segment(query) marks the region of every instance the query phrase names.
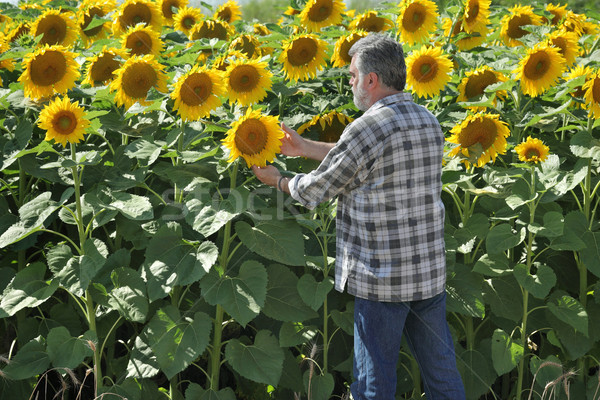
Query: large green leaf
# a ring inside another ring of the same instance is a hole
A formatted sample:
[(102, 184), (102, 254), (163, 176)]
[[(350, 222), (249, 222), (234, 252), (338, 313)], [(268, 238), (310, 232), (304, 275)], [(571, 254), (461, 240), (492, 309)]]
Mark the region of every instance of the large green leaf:
[(316, 312), (306, 305), (300, 296), (297, 289), (298, 277), (285, 266), (277, 264), (267, 266), (268, 280), (266, 301), (263, 310), (264, 314), (274, 319), (281, 321), (289, 321), (300, 322), (319, 316)]
[(574, 155), (578, 157), (585, 158), (592, 158), (596, 160), (600, 159), (600, 141), (592, 136), (590, 132), (586, 131), (581, 131), (571, 137), (570, 144), (570, 148)]
[(477, 400), (482, 395), (489, 391), (491, 385), (495, 380), (497, 376), (490, 364), (491, 361), (480, 352), (476, 350), (467, 350), (458, 355), (457, 360), (457, 367), (462, 377), (465, 388), (466, 395), (468, 400)]
[(473, 272), (476, 272), (486, 276), (495, 277), (511, 274), (511, 270), (509, 268), (509, 259), (502, 253), (498, 253), (496, 254), (483, 254), (476, 262), (473, 268)]
[(191, 383), (187, 388), (185, 392), (185, 400), (236, 400), (235, 392), (229, 387), (216, 391), (210, 389), (206, 390), (199, 385), (195, 383)]
[(532, 201), (537, 197), (537, 193), (532, 195), (530, 186), (525, 179), (519, 179), (511, 186), (511, 192), (512, 194), (507, 197), (506, 200), (507, 205), (513, 210)]
[(3, 318), (15, 315), (20, 309), (36, 307), (45, 302), (55, 292), (59, 285), (58, 280), (46, 281), (44, 277), (46, 270), (46, 266), (39, 261), (28, 266), (17, 273), (2, 293), (0, 301), (0, 318)]
[(86, 201), (95, 208), (101, 207), (110, 210), (116, 210), (128, 219), (138, 221), (149, 220), (154, 218), (154, 213), (152, 205), (150, 201), (147, 197), (125, 192), (112, 191), (109, 187), (102, 187), (94, 192), (90, 192), (86, 194)]
[(148, 338), (140, 336), (136, 337), (133, 348), (130, 353), (130, 357), (127, 366), (127, 377), (138, 378), (151, 378), (157, 375), (160, 371), (160, 366), (157, 360), (157, 356), (147, 342)]
[(147, 325), (144, 332), (148, 343), (152, 349), (157, 361), (165, 375), (170, 379), (178, 373), (182, 371), (203, 353), (208, 344), (212, 327), (212, 322), (209, 316), (201, 312), (197, 312), (192, 317), (180, 315), (179, 310), (171, 304), (158, 310), (154, 316)]
[(530, 231), (538, 236), (553, 238), (563, 236), (564, 226), (564, 218), (562, 214), (556, 211), (550, 211), (545, 213), (543, 217), (543, 225), (535, 224), (531, 224), (527, 227)]
[(235, 229), (241, 240), (248, 249), (264, 257), (274, 261), (289, 265), (305, 266), (304, 253), (304, 240), (300, 225), (293, 220), (280, 220), (274, 219), (272, 220), (258, 223), (253, 227), (244, 221), (240, 221), (235, 224)]
[(93, 353), (86, 339), (82, 337), (78, 338), (72, 337), (67, 328), (60, 326), (50, 330), (47, 337), (47, 353), (54, 367), (74, 369), (82, 363), (86, 357), (91, 357)]
[(138, 272), (130, 268), (123, 267), (117, 269), (112, 272), (111, 277), (114, 287), (109, 294), (108, 301), (111, 307), (118, 311), (122, 316), (128, 320), (136, 322), (145, 322), (149, 308), (149, 304), (146, 295), (146, 286), (142, 278)]
[(228, 222), (237, 216), (240, 213), (232, 207), (231, 203), (224, 201), (210, 201), (208, 204), (198, 198), (193, 198), (185, 203), (188, 212), (185, 217), (186, 221), (191, 225), (193, 229), (201, 234), (206, 238), (217, 232)]
[(289, 388), (295, 392), (302, 392), (303, 388), (303, 382), (301, 370), (301, 366), (297, 359), (292, 353), (290, 349), (284, 348), (284, 359), (282, 372), (280, 380), (278, 384), (279, 387)]
[(497, 316), (508, 319), (515, 322), (519, 322), (521, 320), (523, 308), (523, 297), (519, 286), (513, 277), (509, 275), (505, 277), (499, 277), (488, 280), (484, 286), (484, 299), (490, 306), (492, 313)]
[(300, 295), (304, 302), (310, 306), (313, 310), (318, 311), (327, 297), (327, 295), (334, 287), (333, 281), (329, 278), (319, 282), (318, 283), (312, 274), (305, 274), (299, 279), (297, 288)]
[(9, 362), (2, 371), (5, 378), (11, 380), (20, 380), (33, 377), (42, 373), (47, 369), (50, 364), (50, 359), (45, 350), (42, 338), (36, 338), (25, 344)]
[(513, 248), (523, 241), (525, 234), (525, 229), (523, 229), (519, 232), (514, 232), (509, 224), (503, 223), (493, 227), (488, 234), (486, 238), (486, 248), (489, 253), (499, 253)]
[(199, 282), (202, 289), (202, 295), (207, 302), (212, 305), (220, 304), (228, 314), (232, 316), (238, 323), (244, 326), (258, 315), (265, 303), (267, 288), (267, 272), (265, 268), (261, 263), (252, 260), (246, 261), (241, 265), (237, 278), (224, 275), (220, 278), (214, 269)]
[(227, 345), (225, 351), (225, 356), (227, 361), (237, 373), (248, 379), (261, 383), (277, 386), (281, 376), (284, 358), (284, 353), (277, 340), (269, 331), (261, 330), (255, 336), (254, 344), (247, 345), (236, 339), (232, 339)]
[(155, 162), (160, 155), (161, 151), (161, 147), (154, 143), (145, 139), (141, 138), (134, 141), (125, 147), (124, 154), (129, 157), (137, 159), (141, 166), (149, 166)]
[(303, 344), (313, 340), (317, 333), (316, 327), (312, 326), (306, 326), (299, 322), (286, 321), (281, 326), (279, 333), (279, 342), (282, 347), (291, 347)]
[(540, 359), (537, 355), (533, 355), (529, 362), (529, 366), (532, 376), (534, 376), (536, 385), (543, 390), (547, 384), (554, 381), (564, 374), (563, 366), (559, 358), (553, 355), (549, 355), (546, 359)]
[(580, 302), (567, 294), (561, 293), (554, 293), (547, 303), (548, 309), (552, 314), (562, 321), (566, 323), (582, 334), (588, 337), (588, 313)]
[(218, 250), (214, 243), (207, 241), (201, 244), (198, 249), (183, 240), (181, 226), (172, 222), (161, 227), (150, 240), (146, 249), (145, 260), (143, 266), (144, 276), (147, 282), (149, 300), (153, 301), (167, 296), (174, 286), (183, 286), (191, 284), (201, 279), (210, 269), (218, 257)]
[(479, 318), (483, 318), (485, 314), (485, 305), (483, 300), (482, 287), (483, 280), (481, 275), (474, 273), (464, 265), (457, 264), (447, 282), (446, 288), (447, 296), (447, 309), (451, 312), (457, 312), (461, 314)]
[(354, 335), (354, 302), (352, 301), (347, 303), (344, 312), (339, 309), (335, 309), (331, 311), (331, 316), (336, 325), (349, 335)]
[(329, 373), (320, 376), (318, 368), (314, 367), (313, 371), (307, 370), (303, 376), (304, 387), (309, 399), (320, 400), (328, 400), (332, 394), (335, 386), (334, 377)]
[(501, 329), (495, 329), (492, 339), (492, 359), (494, 367), (499, 376), (509, 372), (515, 368), (522, 358), (524, 353), (524, 350), (522, 346), (513, 342), (512, 338)]
[(535, 274), (532, 274), (527, 270), (527, 266), (523, 264), (517, 264), (514, 268), (513, 272), (516, 279), (520, 285), (535, 297), (541, 299), (545, 298), (556, 283), (557, 279), (553, 270), (549, 267), (543, 264), (535, 264), (537, 270)]

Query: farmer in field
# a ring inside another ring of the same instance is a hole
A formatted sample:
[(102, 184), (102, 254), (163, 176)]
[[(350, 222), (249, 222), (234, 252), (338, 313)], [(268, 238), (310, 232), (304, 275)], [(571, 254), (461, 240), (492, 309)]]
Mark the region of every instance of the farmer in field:
[(349, 53), (352, 58), (349, 70), (354, 103), (364, 114), (348, 126), (336, 144), (308, 140), (282, 124), (285, 134), (281, 148), (283, 155), (308, 157), (321, 161), (318, 168), (307, 174), (298, 174), (291, 178), (282, 176), (274, 166), (253, 167), (253, 171), (261, 181), (288, 193), (296, 200), (310, 208), (338, 196), (335, 289), (355, 295), (354, 334), (354, 381), (350, 388), (355, 400), (394, 400), (396, 388), (396, 368), (403, 334), (420, 367), (425, 392), (429, 400), (450, 399), (465, 399), (463, 384), (456, 367), (454, 347), (446, 319), (445, 279), (444, 208), (441, 198), (441, 168), (444, 139), (439, 123), (429, 111), (413, 102), (410, 94), (403, 92), (406, 79), (406, 68), (402, 46), (385, 34), (370, 34), (353, 45)]

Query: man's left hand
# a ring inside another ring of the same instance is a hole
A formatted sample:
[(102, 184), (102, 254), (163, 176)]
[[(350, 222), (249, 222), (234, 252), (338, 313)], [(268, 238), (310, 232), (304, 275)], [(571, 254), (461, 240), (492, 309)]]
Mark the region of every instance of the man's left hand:
[(264, 183), (271, 186), (276, 187), (281, 174), (277, 168), (272, 165), (268, 165), (264, 167), (259, 167), (253, 164), (252, 170), (259, 180)]

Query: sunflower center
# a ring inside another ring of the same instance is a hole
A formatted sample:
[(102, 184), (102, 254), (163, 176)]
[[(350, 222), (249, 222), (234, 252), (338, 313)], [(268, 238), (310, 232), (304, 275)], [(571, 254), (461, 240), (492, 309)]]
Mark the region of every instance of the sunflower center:
[(550, 62), (547, 52), (541, 51), (532, 55), (526, 64), (524, 68), (524, 73), (525, 77), (531, 80), (536, 80), (540, 79), (544, 77), (548, 71), (550, 66)]
[(59, 133), (65, 135), (72, 133), (76, 126), (77, 121), (75, 117), (71, 112), (67, 111), (63, 111), (58, 114), (55, 117), (53, 125), (54, 129)]
[(486, 87), (497, 82), (497, 79), (495, 75), (492, 71), (485, 71), (483, 73), (471, 76), (467, 82), (465, 89), (465, 96), (469, 99), (482, 95), (483, 95)]
[(534, 148), (531, 148), (527, 150), (526, 157), (528, 160), (537, 159), (540, 157), (540, 154), (538, 150)]
[(316, 55), (318, 50), (316, 41), (309, 37), (302, 37), (297, 39), (293, 42), (291, 47), (287, 54), (289, 63), (295, 66), (302, 66), (310, 63), (314, 59)]
[(422, 83), (431, 81), (437, 76), (438, 66), (436, 61), (433, 57), (425, 55), (421, 57), (415, 64), (415, 68), (413, 68), (414, 75), (417, 81)]
[(203, 104), (211, 94), (213, 86), (213, 84), (209, 76), (204, 73), (194, 73), (189, 76), (182, 85), (180, 92), (181, 99), (183, 103), (189, 106), (197, 106)]
[(157, 74), (152, 66), (144, 63), (136, 63), (127, 68), (123, 74), (122, 83), (123, 90), (127, 96), (135, 99), (146, 98), (147, 94), (151, 87), (155, 85), (157, 81)]
[(130, 50), (132, 55), (143, 55), (152, 53), (152, 38), (145, 32), (139, 31), (129, 35), (126, 41), (126, 47)]
[(532, 23), (531, 17), (527, 15), (519, 15), (510, 19), (508, 23), (508, 27), (507, 34), (510, 38), (517, 39), (515, 38), (520, 38), (529, 32), (520, 27), (527, 25), (531, 25)]
[(241, 124), (236, 131), (235, 142), (237, 149), (239, 149), (240, 153), (247, 155), (252, 155), (260, 153), (261, 151), (265, 149), (268, 141), (268, 132), (264, 124), (260, 120), (254, 119), (248, 119)]
[(600, 78), (596, 77), (592, 85), (592, 93), (593, 101), (596, 105), (600, 103)]
[(247, 92), (251, 91), (256, 88), (260, 80), (260, 74), (258, 70), (251, 65), (241, 65), (234, 68), (231, 72), (229, 78), (229, 83), (233, 91), (238, 92)]
[(134, 26), (140, 23), (150, 24), (152, 20), (152, 12), (146, 4), (140, 3), (133, 3), (126, 7), (123, 12), (122, 17), (120, 21), (123, 27), (127, 27)]
[(470, 1), (469, 6), (467, 14), (465, 20), (469, 23), (473, 22), (477, 17), (479, 13), (479, 6), (478, 1), (475, 1), (474, 4)]
[(100, 57), (92, 67), (90, 72), (91, 76), (91, 80), (95, 82), (107, 82), (113, 78), (113, 72), (120, 67), (120, 63), (114, 59), (114, 56), (110, 54), (105, 54), (104, 56)]
[(332, 10), (333, 5), (331, 0), (318, 0), (311, 8), (308, 13), (308, 20), (315, 22), (321, 22), (325, 20), (331, 16)]
[(31, 62), (30, 73), (32, 82), (36, 85), (41, 86), (50, 86), (60, 81), (65, 75), (67, 71), (67, 63), (64, 55), (59, 51), (47, 51), (44, 53), (39, 55)]
[(47, 44), (51, 45), (60, 44), (64, 41), (67, 33), (67, 25), (65, 21), (61, 16), (57, 15), (48, 15), (39, 22), (37, 30), (35, 35), (43, 35), (42, 39), (39, 44)]
[(183, 19), (182, 24), (185, 28), (189, 29), (194, 25), (195, 21), (195, 19), (191, 17), (187, 17)]
[(484, 151), (494, 144), (495, 141), (498, 134), (498, 130), (493, 120), (483, 119), (472, 120), (467, 126), (462, 129), (460, 136), (460, 143), (462, 147), (470, 147), (478, 143), (481, 145)]
[(85, 29), (92, 21), (94, 16), (103, 17), (104, 15), (101, 9), (97, 8), (98, 7), (93, 7), (87, 11), (87, 14), (85, 14), (83, 23), (81, 25), (82, 30), (85, 35), (89, 37), (93, 37), (99, 34), (103, 28), (103, 24), (90, 29)]

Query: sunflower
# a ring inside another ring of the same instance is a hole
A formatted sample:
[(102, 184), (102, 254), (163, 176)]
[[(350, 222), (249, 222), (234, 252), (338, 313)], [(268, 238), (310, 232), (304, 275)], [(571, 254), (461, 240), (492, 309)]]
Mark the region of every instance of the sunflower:
[(204, 17), (200, 10), (196, 8), (190, 7), (183, 7), (173, 16), (174, 22), (174, 29), (182, 32), (189, 37), (190, 32), (193, 27), (204, 18)]
[(583, 35), (585, 31), (586, 19), (585, 15), (575, 13), (569, 10), (564, 17), (562, 21), (562, 25), (561, 27), (568, 31), (576, 33), (579, 37)]
[(279, 62), (283, 64), (283, 71), (285, 72), (287, 79), (295, 81), (302, 80), (306, 80), (316, 77), (317, 71), (323, 69), (325, 62), (327, 43), (313, 34), (302, 34), (285, 41), (284, 41), (281, 53), (279, 57)]
[(103, 1), (99, 0), (85, 0), (80, 3), (78, 14), (78, 24), (81, 33), (81, 37), (87, 45), (99, 39), (107, 38), (111, 32), (109, 24), (105, 22), (101, 23), (98, 25), (95, 24), (88, 28), (94, 19), (94, 17), (99, 18), (103, 18), (116, 8), (116, 1), (112, 0)]
[(264, 36), (271, 34), (271, 32), (267, 26), (261, 23), (256, 23), (254, 24), (253, 25), (253, 32), (255, 35)]
[(254, 36), (249, 34), (241, 34), (230, 43), (229, 50), (232, 51), (238, 51), (244, 54), (248, 58), (259, 58), (262, 54), (260, 41)]
[(491, 4), (491, 0), (465, 0), (464, 5), (463, 27), (464, 31), (469, 33), (474, 32), (480, 32), (481, 30), (485, 30), (488, 23), (490, 13), (489, 8)]
[(546, 36), (549, 43), (553, 46), (557, 47), (565, 60), (567, 66), (574, 65), (576, 58), (579, 54), (580, 50), (578, 42), (578, 37), (574, 32), (570, 32), (562, 30), (558, 30), (548, 34)]
[(44, 107), (44, 109), (40, 112), (38, 126), (46, 131), (45, 141), (49, 141), (53, 139), (65, 147), (67, 142), (72, 143), (79, 143), (84, 137), (85, 130), (89, 127), (90, 123), (83, 108), (79, 106), (77, 101), (71, 102), (69, 98), (66, 96), (61, 99), (57, 98)]
[(453, 69), (453, 64), (448, 55), (443, 53), (442, 48), (436, 47), (422, 46), (420, 49), (413, 52), (406, 58), (407, 70), (407, 86), (420, 97), (432, 97), (440, 93), (440, 92), (451, 79), (451, 73)]
[(455, 156), (460, 155), (463, 161), (469, 168), (471, 164), (478, 167), (482, 167), (491, 160), (493, 162), (498, 154), (504, 154), (506, 151), (506, 138), (510, 133), (506, 123), (499, 120), (499, 115), (483, 113), (468, 116), (459, 124), (452, 128), (450, 132), (453, 135), (446, 141), (459, 145), (449, 152), (449, 156)]
[(209, 115), (211, 111), (215, 109), (222, 104), (220, 97), (225, 96), (226, 90), (221, 71), (210, 69), (205, 66), (200, 66), (196, 65), (189, 71), (178, 79), (174, 85), (174, 89), (170, 96), (174, 101), (174, 108), (183, 120), (190, 121), (196, 121)]
[(378, 16), (377, 11), (370, 10), (358, 15), (350, 22), (349, 26), (349, 30), (363, 30), (369, 32), (380, 32), (389, 30), (393, 28), (393, 22), (389, 19), (382, 17)]
[(9, 44), (17, 40), (21, 37), (30, 33), (31, 26), (29, 22), (22, 22), (17, 24), (13, 24), (6, 35), (6, 40)]
[(531, 6), (522, 6), (518, 5), (509, 9), (509, 14), (502, 17), (501, 24), (501, 30), (500, 34), (505, 44), (510, 47), (515, 47), (524, 44), (519, 39), (529, 33), (521, 27), (528, 25), (541, 25), (542, 21), (541, 17), (535, 14)]
[(172, 25), (174, 21), (174, 15), (180, 10), (187, 6), (189, 0), (162, 0), (160, 3), (160, 7), (164, 21), (170, 25)]
[(590, 116), (595, 119), (600, 119), (600, 71), (596, 70), (589, 78), (583, 86), (585, 103), (584, 106), (588, 111)]
[(307, 131), (316, 131), (318, 135), (318, 140), (325, 142), (334, 143), (338, 141), (346, 126), (352, 122), (354, 119), (342, 113), (336, 111), (332, 111), (323, 115), (320, 114), (315, 116), (308, 122), (300, 126), (297, 131), (300, 135)]
[(224, 145), (229, 151), (229, 157), (228, 162), (232, 162), (239, 157), (243, 157), (249, 168), (253, 165), (261, 166), (265, 166), (267, 162), (272, 162), (276, 155), (280, 151), (281, 143), (281, 138), (283, 138), (284, 134), (280, 127), (278, 117), (274, 116), (262, 115), (259, 110), (253, 111), (249, 108), (245, 115), (233, 123), (231, 128), (227, 133), (226, 138), (222, 141)]
[(133, 27), (140, 23), (145, 25), (157, 32), (161, 32), (163, 23), (162, 11), (157, 3), (147, 0), (125, 0), (118, 9), (113, 17), (114, 19), (114, 31), (119, 34), (126, 32), (129, 27)]
[(271, 79), (273, 75), (267, 68), (267, 62), (261, 62), (254, 60), (237, 59), (231, 62), (226, 70), (227, 91), (229, 95), (229, 101), (232, 105), (236, 101), (243, 106), (247, 106), (260, 101), (266, 97), (267, 91), (271, 89), (272, 83)]
[(237, 50), (228, 50), (228, 51), (220, 53), (215, 57), (213, 58), (211, 63), (213, 68), (224, 72), (226, 71), (231, 62), (237, 59), (247, 59), (246, 55)]
[(116, 91), (115, 99), (116, 105), (122, 105), (127, 109), (137, 102), (143, 105), (148, 105), (151, 103), (146, 100), (148, 93), (152, 87), (163, 93), (167, 92), (167, 77), (164, 71), (164, 66), (158, 63), (153, 55), (135, 56), (130, 58), (118, 69), (114, 71), (115, 79), (110, 83), (110, 91)]
[(514, 151), (518, 154), (519, 161), (537, 163), (546, 159), (549, 153), (549, 147), (544, 144), (541, 140), (528, 136), (527, 140), (514, 147)]
[(43, 35), (40, 41), (40, 45), (61, 45), (67, 47), (72, 45), (78, 37), (78, 29), (76, 23), (70, 18), (70, 14), (63, 13), (59, 10), (50, 9), (46, 11), (35, 20), (31, 27), (30, 32), (33, 36)]
[[(12, 59), (0, 59), (0, 69), (5, 69), (9, 71), (13, 71), (14, 69), (14, 60)], [(0, 37), (0, 54), (4, 54), (6, 52), (10, 49), (10, 45)]]
[[(551, 3), (550, 3), (546, 5), (545, 10), (549, 13), (553, 15), (552, 19), (548, 22), (551, 24), (556, 26), (557, 25), (566, 17), (568, 10), (566, 9), (567, 5), (558, 6)], [(544, 19), (545, 21), (545, 16)]]
[(215, 19), (203, 19), (205, 20), (198, 21), (191, 29), (189, 36), (191, 40), (196, 40), (204, 38), (216, 38), (220, 40), (228, 40), (230, 35), (234, 34), (234, 29), (226, 22), (221, 20)]
[(517, 74), (517, 79), (521, 80), (520, 84), (522, 93), (535, 97), (541, 94), (551, 87), (561, 76), (565, 68), (565, 60), (560, 53), (558, 48), (544, 43), (540, 43), (532, 48), (527, 50), (527, 54), (519, 63), (519, 65), (513, 72)]
[(427, 41), (432, 32), (435, 28), (436, 23), (439, 16), (437, 9), (437, 5), (431, 0), (404, 0), (399, 4), (400, 10), (397, 23), (401, 39), (410, 45)]
[[(463, 51), (467, 51), (481, 45), (485, 42), (488, 31), (487, 26), (482, 26), (479, 31), (473, 31), (469, 33), (465, 32), (463, 28), (463, 19), (458, 19), (455, 24), (453, 20), (449, 18), (445, 18), (442, 23), (442, 27), (444, 31), (444, 35), (447, 37), (455, 38), (462, 34), (460, 39), (456, 40), (455, 43), (459, 50)], [(453, 28), (452, 35), (449, 31)]]
[(113, 80), (115, 71), (120, 68), (122, 64), (119, 58), (123, 59), (127, 59), (128, 55), (126, 50), (112, 47), (113, 48), (108, 48), (104, 45), (101, 52), (92, 57), (88, 58), (88, 64), (86, 70), (86, 76), (82, 83), (83, 84), (88, 84), (93, 87), (94, 86), (104, 85)]
[(157, 58), (162, 51), (164, 46), (159, 33), (142, 24), (138, 24), (138, 25), (128, 28), (127, 32), (122, 35), (121, 44), (123, 49), (127, 49), (130, 55), (139, 55), (152, 54)]
[(213, 16), (214, 19), (218, 19), (227, 23), (230, 24), (240, 19), (242, 14), (240, 6), (233, 0), (229, 0), (223, 4), (219, 5)]
[(579, 86), (575, 87), (573, 91), (570, 93), (572, 97), (579, 98), (583, 98), (586, 92), (583, 90), (583, 86), (589, 79), (593, 75), (593, 70), (589, 66), (577, 65), (575, 68), (571, 69), (565, 79), (568, 82), (583, 76), (585, 78), (583, 84)]
[[(459, 96), (457, 97), (457, 101), (465, 102), (472, 101), (485, 93), (485, 89), (489, 86), (493, 84), (506, 81), (508, 78), (501, 73), (495, 71), (488, 66), (484, 66), (472, 71), (466, 72), (466, 75), (458, 86)], [(493, 94), (495, 105), (497, 97), (506, 97), (506, 92), (504, 89)], [(482, 111), (482, 107), (469, 107), (475, 111)]]
[(310, 32), (318, 32), (323, 28), (332, 25), (336, 25), (342, 22), (342, 14), (345, 9), (345, 5), (343, 1), (339, 0), (309, 0), (300, 13), (300, 24)]
[(23, 83), (25, 96), (35, 99), (39, 99), (51, 96), (55, 93), (63, 94), (75, 86), (75, 82), (80, 77), (79, 65), (75, 60), (76, 54), (68, 51), (66, 47), (57, 45), (51, 46), (46, 45), (23, 57), (22, 65), (23, 71), (18, 80)]
[(336, 41), (334, 48), (333, 54), (331, 59), (333, 67), (342, 67), (351, 63), (351, 58), (349, 54), (350, 47), (360, 39), (368, 35), (367, 31), (355, 31), (342, 36)]

